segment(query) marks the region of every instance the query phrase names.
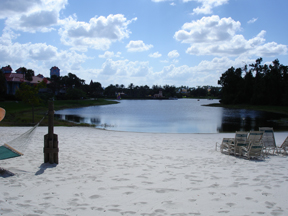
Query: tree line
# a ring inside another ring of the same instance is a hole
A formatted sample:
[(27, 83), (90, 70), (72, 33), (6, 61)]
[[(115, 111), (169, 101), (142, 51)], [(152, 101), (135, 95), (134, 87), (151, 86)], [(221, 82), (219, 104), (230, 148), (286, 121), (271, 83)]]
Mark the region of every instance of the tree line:
[[(94, 82), (92, 81), (87, 85), (84, 80), (72, 73), (68, 73), (68, 75), (62, 76), (58, 76), (54, 75), (50, 78), (45, 79), (50, 81), (45, 87), (46, 91), (40, 90), (40, 97), (45, 100), (51, 99), (51, 98), (64, 100), (69, 99), (102, 98), (116, 98), (117, 94), (120, 93), (122, 99), (140, 99), (151, 98), (161, 90), (163, 95), (165, 98), (174, 97), (192, 97), (197, 98), (206, 97), (219, 98), (220, 94), (220, 87), (202, 86), (193, 87), (183, 86), (177, 87), (173, 85), (153, 85), (151, 88), (147, 85), (138, 86), (131, 83), (127, 87), (123, 84), (111, 84), (104, 88), (100, 82)], [(18, 99), (13, 95), (5, 95), (6, 93), (5, 77), (2, 71), (0, 69), (0, 83), (2, 83), (0, 90), (2, 99)], [(24, 66), (19, 69), (25, 76), (26, 80), (31, 81), (34, 75), (34, 71), (30, 69), (26, 69)], [(23, 90), (28, 88), (26, 84), (21, 85), (19, 91)]]
[[(75, 74), (70, 73), (66, 76), (62, 77), (52, 76), (51, 80), (51, 84), (48, 85), (49, 88), (53, 90), (53, 94), (60, 91), (65, 87), (66, 91), (66, 95), (57, 94), (59, 99), (67, 99), (92, 98), (98, 98), (102, 97), (109, 98), (116, 98), (117, 94), (120, 93), (122, 99), (138, 99), (151, 98), (161, 90), (165, 98), (174, 97), (181, 97), (184, 95), (188, 97), (208, 97), (208, 96), (216, 98), (220, 95), (220, 87), (199, 86), (196, 88), (190, 88), (187, 86), (183, 86), (177, 87), (173, 85), (153, 85), (151, 88), (147, 85), (138, 86), (131, 83), (126, 87), (124, 84), (111, 84), (104, 88), (100, 82), (90, 82), (90, 84), (85, 84), (85, 81), (77, 77)], [(181, 89), (186, 89), (188, 92), (182, 92)]]
[(222, 86), (221, 93), (221, 103), (226, 104), (244, 104), (259, 105), (288, 106), (288, 66), (281, 65), (278, 59), (274, 60), (271, 65), (261, 64), (263, 60), (262, 58), (258, 58), (254, 63), (249, 65), (250, 69), (248, 71), (248, 66), (246, 65), (242, 68), (238, 68), (230, 67), (227, 71), (223, 73), (218, 82), (218, 84)]

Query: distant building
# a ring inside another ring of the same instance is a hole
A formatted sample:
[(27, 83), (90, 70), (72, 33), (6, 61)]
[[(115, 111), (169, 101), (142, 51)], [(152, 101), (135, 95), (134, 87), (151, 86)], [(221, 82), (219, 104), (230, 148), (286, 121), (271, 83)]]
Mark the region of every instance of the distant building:
[(154, 94), (154, 98), (163, 98), (162, 89), (160, 89), (159, 92), (159, 94)]
[(23, 68), (18, 68), (15, 72), (18, 74), (23, 74), (24, 72), (25, 71), (21, 69)]
[(2, 70), (4, 74), (11, 73), (12, 73), (13, 70), (12, 69), (10, 65), (9, 65), (5, 67), (2, 67), (1, 70)]
[(43, 79), (45, 77), (41, 74), (39, 74), (36, 76)]
[(56, 75), (58, 78), (60, 75), (60, 69), (57, 67), (55, 66), (51, 68), (50, 71), (50, 77), (51, 79), (53, 75)]
[(43, 81), (48, 84), (50, 83), (47, 79), (43, 77), (44, 76), (40, 74), (37, 76), (32, 76), (32, 81), (29, 81), (24, 78), (24, 74), (20, 73), (20, 69), (19, 71), (17, 70), (18, 73), (12, 73), (12, 69), (9, 65), (5, 67), (0, 68), (4, 71), (4, 75), (6, 80), (7, 91), (7, 94), (14, 95), (16, 95), (15, 94), (17, 90), (23, 82), (33, 85), (37, 84)]

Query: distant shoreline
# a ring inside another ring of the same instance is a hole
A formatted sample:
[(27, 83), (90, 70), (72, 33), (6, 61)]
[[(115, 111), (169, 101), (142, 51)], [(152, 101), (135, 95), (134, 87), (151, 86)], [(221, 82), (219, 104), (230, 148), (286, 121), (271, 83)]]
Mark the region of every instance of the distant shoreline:
[(248, 105), (244, 104), (232, 105), (227, 105), (219, 103), (214, 103), (210, 104), (203, 105), (201, 106), (219, 107), (227, 108), (232, 109), (241, 109), (254, 110), (258, 111), (271, 112), (275, 113), (284, 114), (288, 116), (288, 107), (284, 106), (264, 106)]

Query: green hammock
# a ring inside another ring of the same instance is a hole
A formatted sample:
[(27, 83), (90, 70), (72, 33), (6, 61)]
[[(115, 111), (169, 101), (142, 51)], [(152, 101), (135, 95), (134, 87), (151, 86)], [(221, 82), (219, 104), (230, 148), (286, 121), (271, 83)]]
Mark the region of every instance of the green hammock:
[(20, 156), (23, 154), (17, 153), (15, 152), (17, 151), (14, 151), (11, 149), (7, 147), (5, 146), (7, 145), (2, 145), (4, 146), (0, 146), (0, 160), (8, 159), (11, 158)]
[(45, 115), (40, 121), (39, 123), (38, 123), (33, 127), (18, 137), (5, 144), (0, 146), (0, 160), (2, 160), (17, 157), (23, 155), (23, 154), (31, 140), (32, 136), (35, 131), (35, 130), (45, 117)]

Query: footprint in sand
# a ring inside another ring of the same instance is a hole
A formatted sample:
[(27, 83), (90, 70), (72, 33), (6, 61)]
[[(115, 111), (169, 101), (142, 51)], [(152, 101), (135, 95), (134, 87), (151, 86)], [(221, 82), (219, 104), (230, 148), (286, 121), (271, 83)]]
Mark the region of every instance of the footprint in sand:
[(122, 213), (125, 215), (130, 215), (128, 214), (134, 215), (137, 213), (133, 211), (126, 211)]
[(274, 206), (276, 203), (266, 201), (265, 203), (267, 208), (269, 208), (269, 209), (274, 207)]
[(282, 215), (283, 215), (283, 210), (279, 209), (275, 210), (272, 210), (271, 215), (275, 216)]
[(230, 206), (228, 207), (232, 207), (237, 204), (233, 203), (226, 203), (226, 205)]
[(88, 198), (92, 199), (97, 199), (101, 197), (100, 195), (93, 195)]

